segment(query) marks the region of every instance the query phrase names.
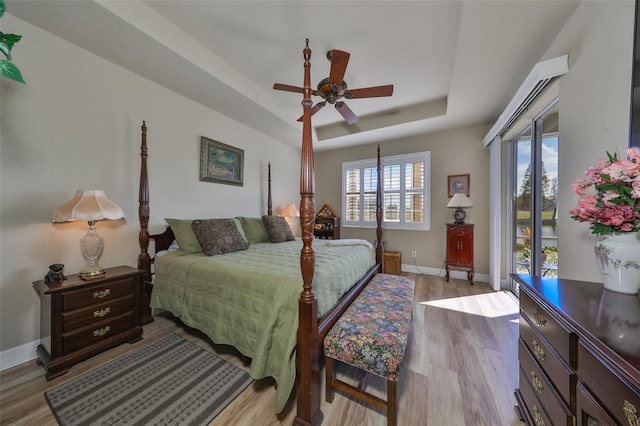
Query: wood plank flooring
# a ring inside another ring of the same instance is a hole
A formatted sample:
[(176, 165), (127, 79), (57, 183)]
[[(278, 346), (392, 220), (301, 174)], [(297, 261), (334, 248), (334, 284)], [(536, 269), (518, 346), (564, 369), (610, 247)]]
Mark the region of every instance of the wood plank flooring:
[[(403, 273), (416, 280), (416, 292), (410, 340), (398, 385), (398, 426), (458, 426), (469, 425), (522, 426), (514, 411), (515, 398), (513, 392), (517, 386), (518, 368), (517, 358), (518, 312), (517, 300), (507, 292), (493, 292), (485, 282), (470, 286), (466, 281), (453, 279), (447, 282), (441, 277)], [(49, 382), (45, 381), (43, 369), (31, 361), (0, 373), (0, 425), (57, 425), (43, 396), (45, 391), (151, 341), (174, 332), (208, 349), (225, 359), (243, 368), (242, 360), (233, 348), (213, 344), (199, 332), (186, 328), (167, 314), (159, 314), (154, 322), (144, 327), (144, 340), (131, 345), (125, 344), (96, 356), (75, 366), (65, 375)], [(277, 416), (274, 412), (274, 388), (272, 379), (255, 381), (210, 424), (215, 426), (242, 425), (290, 425), (295, 415), (295, 402), (293, 396), (284, 414)], [(324, 414), (324, 426), (386, 426), (386, 417), (374, 408), (370, 408), (337, 392), (332, 404), (325, 402), (323, 384), (321, 408)], [(368, 375), (363, 379), (355, 369), (342, 365), (336, 371), (346, 381), (364, 386), (374, 394), (385, 396), (385, 384), (382, 379)]]

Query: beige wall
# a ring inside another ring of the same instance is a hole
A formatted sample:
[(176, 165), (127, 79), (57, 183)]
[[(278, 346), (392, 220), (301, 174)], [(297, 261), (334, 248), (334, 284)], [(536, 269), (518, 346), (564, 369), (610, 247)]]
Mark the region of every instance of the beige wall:
[[(100, 262), (103, 266), (136, 265), (138, 249), (138, 181), (140, 170), (140, 125), (146, 119), (148, 129), (151, 232), (164, 230), (164, 217), (227, 217), (237, 215), (257, 216), (266, 211), (266, 162), (272, 161), (274, 210), (298, 199), (299, 150), (287, 146), (70, 44), (10, 15), (4, 15), (3, 30), (24, 35), (14, 50), (14, 59), (23, 72), (27, 86), (2, 79), (1, 93), (0, 304), (0, 348), (2, 352), (2, 365), (23, 349), (30, 359), (35, 355), (33, 343), (39, 338), (39, 300), (30, 283), (44, 277), (50, 263), (63, 262), (69, 275), (76, 272), (84, 264), (77, 241), (86, 233), (87, 223), (50, 224), (51, 216), (56, 207), (71, 198), (76, 189), (103, 189), (109, 198), (123, 208), (127, 217), (126, 221), (100, 222), (95, 226), (106, 242)], [(201, 134), (245, 150), (244, 187), (199, 182), (199, 147)]]
[[(413, 266), (412, 251), (417, 251), (416, 264), (420, 267), (441, 269), (445, 258), (445, 223), (453, 223), (452, 210), (445, 207), (449, 200), (447, 189), (447, 175), (470, 174), (470, 197), (475, 207), (468, 209), (466, 223), (475, 223), (475, 264), (477, 273), (488, 274), (488, 251), (482, 248), (488, 247), (489, 152), (482, 149), (481, 141), (490, 127), (483, 125), (380, 143), (382, 156), (386, 156), (425, 151), (431, 151), (431, 172), (430, 177), (431, 199), (431, 227), (429, 231), (384, 230), (383, 240), (387, 240), (387, 250), (400, 251), (402, 255), (402, 264)], [(316, 177), (316, 211), (325, 203), (329, 203), (338, 213), (342, 210), (341, 172), (342, 162), (376, 157), (377, 144), (366, 145), (317, 153), (315, 157)], [(363, 238), (371, 241), (375, 240), (375, 229), (343, 228), (341, 230), (341, 238)]]
[[(49, 220), (54, 209), (80, 188), (101, 188), (126, 211), (127, 222), (97, 224), (106, 244), (101, 261), (103, 265), (135, 264), (137, 249), (137, 185), (139, 170), (139, 128), (142, 120), (147, 120), (149, 135), (152, 231), (163, 229), (163, 217), (258, 215), (264, 210), (266, 161), (270, 159), (274, 165), (274, 204), (276, 208), (298, 199), (299, 152), (59, 39), (7, 14), (3, 19), (3, 30), (25, 35), (13, 51), (28, 83), (24, 86), (1, 79), (0, 260), (0, 346), (2, 362), (24, 348), (30, 357), (39, 332), (38, 300), (30, 283), (43, 277), (50, 263), (61, 262), (67, 264), (67, 274), (76, 271), (83, 265), (77, 243), (86, 230), (85, 224), (52, 225)], [(593, 258), (593, 239), (586, 226), (570, 219), (567, 212), (574, 204), (570, 183), (608, 150), (622, 152), (627, 144), (630, 91), (634, 1), (583, 1), (542, 60), (569, 53), (570, 72), (561, 78), (559, 236), (561, 276), (599, 281)], [(470, 173), (473, 208), (468, 210), (468, 221), (476, 225), (476, 264), (479, 273), (488, 273), (488, 153), (479, 149), (488, 125), (382, 143), (384, 156), (430, 149), (432, 157), (431, 231), (425, 232), (389, 231), (385, 234), (389, 249), (403, 250), (403, 264), (411, 264), (410, 251), (418, 251), (417, 265), (439, 268), (444, 260), (444, 224), (452, 219), (446, 206), (446, 175)], [(199, 138), (200, 134), (245, 149), (245, 186), (241, 188), (198, 181)], [(319, 153), (316, 158), (317, 184), (317, 208), (327, 202), (339, 211), (341, 200), (340, 176), (342, 161), (375, 157), (375, 145)], [(373, 239), (373, 230), (343, 229), (343, 236)]]
[(605, 151), (616, 152), (622, 155), (628, 146), (633, 39), (635, 1), (583, 1), (543, 58), (547, 59), (565, 54), (569, 54), (569, 72), (560, 78), (560, 94), (559, 191), (558, 209), (559, 215), (558, 247), (559, 251), (559, 273), (561, 277), (590, 281), (601, 281), (594, 258), (593, 248), (595, 239), (590, 233), (587, 225), (571, 219), (568, 212), (576, 204), (571, 184), (599, 159), (606, 158)]
[[(590, 234), (587, 226), (571, 219), (568, 212), (575, 204), (571, 184), (608, 151), (623, 154), (628, 144), (634, 17), (635, 2), (629, 0), (619, 1), (586, 1), (581, 3), (572, 17), (540, 61), (569, 54), (569, 73), (560, 78), (559, 210), (559, 273), (561, 277), (591, 281), (600, 281), (593, 254), (594, 237)], [(468, 221), (475, 224), (475, 243), (476, 271), (481, 274), (488, 273), (488, 217), (487, 197), (489, 189), (488, 168), (488, 153), (477, 147), (488, 129), (477, 127), (382, 143), (382, 154), (387, 155), (425, 150), (432, 150), (432, 171), (431, 230), (427, 232), (387, 231), (385, 235), (389, 249), (402, 251), (403, 265), (412, 267), (411, 250), (417, 250), (417, 266), (440, 268), (444, 260), (445, 235), (444, 224), (452, 219), (446, 208), (446, 175), (451, 174), (471, 173), (471, 197), (475, 206), (468, 210)], [(375, 157), (375, 145), (365, 146), (320, 153), (316, 158), (317, 184), (317, 207), (328, 201), (337, 211), (341, 209), (341, 162)], [(341, 236), (375, 239), (375, 231), (344, 228)], [(508, 255), (503, 253), (501, 276), (504, 280)], [(506, 172), (496, 190), (504, 194)], [(503, 245), (506, 215), (503, 210)], [(458, 158), (457, 166), (452, 165), (449, 158)]]

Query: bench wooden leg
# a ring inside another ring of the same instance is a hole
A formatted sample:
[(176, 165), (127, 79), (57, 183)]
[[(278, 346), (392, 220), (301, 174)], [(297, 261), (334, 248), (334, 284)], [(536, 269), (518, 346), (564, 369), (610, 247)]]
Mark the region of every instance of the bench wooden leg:
[(326, 383), (325, 388), (326, 386), (326, 398), (325, 396), (327, 402), (332, 403), (334, 398), (333, 381), (333, 361), (330, 357), (325, 357)]
[(391, 380), (387, 380), (387, 426), (395, 426), (397, 417), (396, 406), (396, 382)]

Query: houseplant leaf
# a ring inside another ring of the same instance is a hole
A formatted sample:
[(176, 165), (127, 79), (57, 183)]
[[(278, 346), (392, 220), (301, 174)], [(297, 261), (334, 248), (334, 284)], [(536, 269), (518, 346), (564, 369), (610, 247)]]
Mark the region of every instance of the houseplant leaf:
[(23, 78), (19, 69), (11, 62), (7, 60), (0, 60), (0, 76), (8, 78), (18, 82), (26, 84)]
[(6, 34), (0, 31), (0, 50), (7, 58), (7, 59), (11, 60), (11, 52), (13, 45), (19, 41), (22, 37), (21, 35), (11, 34)]

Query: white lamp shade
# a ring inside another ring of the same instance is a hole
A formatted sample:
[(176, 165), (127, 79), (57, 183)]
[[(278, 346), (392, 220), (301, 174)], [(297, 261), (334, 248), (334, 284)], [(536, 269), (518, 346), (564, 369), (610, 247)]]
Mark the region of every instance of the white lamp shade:
[(448, 208), (455, 208), (464, 207), (468, 208), (473, 206), (472, 202), (471, 201), (464, 193), (455, 193), (447, 205)]
[(123, 210), (118, 206), (107, 198), (102, 190), (78, 190), (73, 198), (54, 211), (52, 219), (53, 222), (65, 222), (79, 220), (87, 221), (112, 220), (121, 219), (125, 217)]
[(298, 210), (294, 204), (287, 204), (282, 210), (280, 214), (281, 216), (288, 217), (299, 217), (300, 215), (299, 211)]

